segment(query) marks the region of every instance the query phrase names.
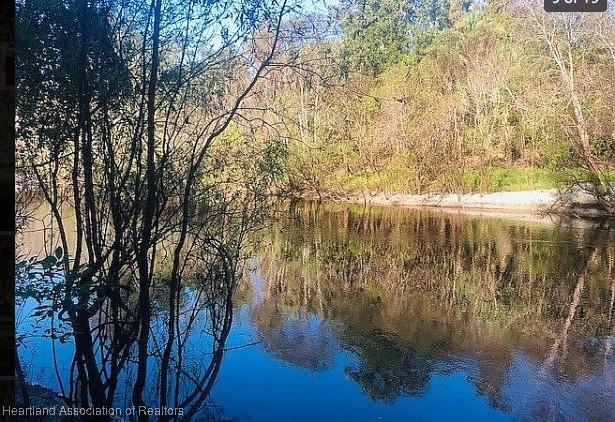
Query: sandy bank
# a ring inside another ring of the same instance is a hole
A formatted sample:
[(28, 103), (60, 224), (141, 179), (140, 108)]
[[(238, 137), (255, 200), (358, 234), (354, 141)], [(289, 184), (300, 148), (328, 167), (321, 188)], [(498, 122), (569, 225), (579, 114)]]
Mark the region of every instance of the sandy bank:
[[(470, 212), (480, 212), (500, 214), (523, 215), (533, 214), (538, 215), (552, 214), (567, 215), (582, 217), (600, 217), (605, 215), (595, 205), (594, 199), (589, 195), (580, 191), (563, 193), (555, 189), (545, 190), (508, 192), (456, 194), (425, 194), (421, 195), (409, 194), (378, 194), (362, 196), (354, 195), (343, 197), (327, 197), (326, 200), (337, 202), (363, 203), (373, 205), (389, 205), (409, 207), (427, 207), (463, 210)], [(317, 199), (310, 196), (306, 199)]]

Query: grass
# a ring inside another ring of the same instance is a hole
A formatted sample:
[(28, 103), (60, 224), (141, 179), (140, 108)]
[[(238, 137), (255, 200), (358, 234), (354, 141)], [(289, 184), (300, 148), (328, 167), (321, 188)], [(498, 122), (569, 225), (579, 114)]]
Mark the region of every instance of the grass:
[[(499, 192), (530, 191), (557, 188), (573, 180), (587, 180), (587, 175), (580, 169), (564, 169), (517, 167), (488, 167), (490, 168), (467, 170), (453, 175), (442, 175), (440, 180), (429, 183), (423, 188), (422, 193), (431, 192), (478, 192), (482, 193)], [(323, 180), (322, 190), (327, 192), (360, 194), (362, 192), (374, 193), (378, 192), (397, 193), (417, 193), (415, 175), (411, 168), (394, 168), (384, 169), (378, 173), (371, 173), (365, 172), (350, 174), (340, 170), (331, 174)], [(615, 181), (615, 174), (608, 176)]]
[(535, 190), (556, 188), (565, 176), (562, 172), (544, 168), (490, 168), (483, 170), (469, 170), (464, 172), (463, 178), (465, 190), (484, 192), (513, 191)]

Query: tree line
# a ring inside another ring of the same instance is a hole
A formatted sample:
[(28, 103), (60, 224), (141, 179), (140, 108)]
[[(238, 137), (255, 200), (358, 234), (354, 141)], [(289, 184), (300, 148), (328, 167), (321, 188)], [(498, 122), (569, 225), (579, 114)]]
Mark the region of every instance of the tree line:
[(325, 22), (321, 37), (304, 40), (299, 54), (313, 67), (289, 70), (272, 83), (270, 115), (278, 118), (277, 138), (283, 138), (284, 176), (279, 184), (280, 190), (330, 196), (384, 193), (458, 192), (539, 189), (574, 185), (594, 195), (602, 208), (613, 212), (613, 166), (615, 158), (615, 16), (612, 10), (602, 14), (546, 14), (540, 2), (525, 1), (417, 0), (345, 0), (319, 16), (318, 22)]

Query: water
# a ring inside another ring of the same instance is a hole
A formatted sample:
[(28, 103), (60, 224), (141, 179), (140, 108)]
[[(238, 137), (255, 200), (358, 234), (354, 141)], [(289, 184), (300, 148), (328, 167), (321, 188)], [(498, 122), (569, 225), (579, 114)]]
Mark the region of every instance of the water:
[[(274, 225), (261, 235), (261, 244), (246, 264), (242, 282), (234, 298), (234, 319), (219, 373), (205, 408), (220, 419), (247, 421), (336, 421), (341, 420), (382, 421), (468, 419), (481, 420), (607, 420), (615, 417), (615, 339), (612, 318), (615, 293), (615, 231), (604, 221), (533, 221), (471, 216), (426, 210), (301, 203), (285, 208)], [(27, 338), (20, 353), (32, 381), (57, 390), (53, 367), (49, 366), (50, 341), (41, 335)], [(187, 349), (195, 362), (204, 361), (209, 341), (205, 331), (195, 336)], [(70, 342), (55, 345), (61, 373), (70, 366)], [(20, 310), (21, 331), (31, 331), (32, 318), (26, 317), (37, 303), (29, 298)]]

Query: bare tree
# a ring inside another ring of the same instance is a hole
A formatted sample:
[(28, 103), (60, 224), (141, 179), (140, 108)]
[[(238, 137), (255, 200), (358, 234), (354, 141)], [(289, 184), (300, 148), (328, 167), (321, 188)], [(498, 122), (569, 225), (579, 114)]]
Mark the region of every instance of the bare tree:
[[(600, 17), (588, 17), (581, 13), (545, 13), (527, 1), (526, 9), (546, 46), (549, 55), (556, 67), (565, 92), (573, 111), (577, 139), (574, 144), (579, 152), (590, 179), (578, 182), (577, 187), (595, 197), (597, 203), (610, 214), (615, 213), (615, 188), (609, 179), (609, 173), (612, 169), (612, 163), (601, 159), (592, 145), (582, 93), (579, 87), (578, 56), (582, 56), (587, 48), (587, 40), (604, 39), (604, 27), (599, 21)], [(610, 45), (607, 41), (607, 49), (612, 56)]]
[[(59, 57), (24, 54), (21, 88), (34, 94), (19, 105), (22, 171), (35, 177), (59, 231), (60, 247), (44, 263), (58, 267), (63, 273), (58, 319), (70, 322), (75, 345), (74, 367), (78, 383), (64, 393), (66, 402), (86, 407), (113, 404), (120, 372), (136, 357), (136, 374), (131, 398), (136, 407), (145, 405), (144, 389), (152, 380), (147, 370), (152, 351), (152, 293), (164, 288), (169, 308), (157, 382), (161, 407), (168, 403), (172, 352), (185, 348), (188, 329), (180, 329), (186, 312), (183, 294), (185, 278), (202, 280), (202, 291), (219, 291), (203, 304), (195, 301), (189, 320), (197, 318), (197, 310), (208, 309), (215, 339), (212, 361), (195, 385), (194, 393), (180, 398), (179, 379), (175, 380), (174, 404), (189, 407), (194, 415), (213, 385), (232, 318), (232, 295), (241, 260), (241, 250), (248, 231), (259, 221), (259, 199), (266, 182), (259, 184), (249, 178), (225, 175), (227, 160), (215, 151), (216, 141), (227, 132), (239, 114), (247, 112), (246, 101), (264, 77), (285, 64), (274, 59), (280, 54), (281, 40), (290, 33), (281, 23), (295, 10), (287, 1), (236, 2), (224, 0), (205, 2), (194, 0), (110, 1), (61, 0), (44, 5), (22, 2), (18, 12), (24, 26), (32, 28), (31, 36), (22, 43), (31, 42), (59, 52)], [(161, 266), (171, 264), (169, 279), (157, 278)], [(174, 364), (176, 377), (185, 376), (181, 361)], [(35, 67), (43, 69), (43, 81), (33, 76)], [(65, 219), (67, 210), (74, 210), (74, 220)]]

